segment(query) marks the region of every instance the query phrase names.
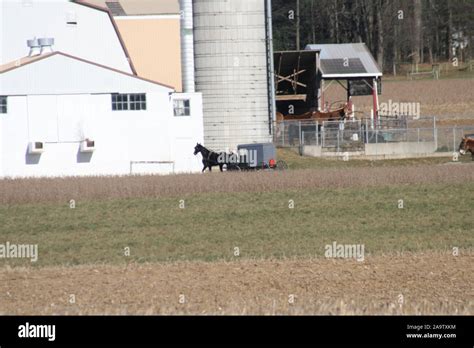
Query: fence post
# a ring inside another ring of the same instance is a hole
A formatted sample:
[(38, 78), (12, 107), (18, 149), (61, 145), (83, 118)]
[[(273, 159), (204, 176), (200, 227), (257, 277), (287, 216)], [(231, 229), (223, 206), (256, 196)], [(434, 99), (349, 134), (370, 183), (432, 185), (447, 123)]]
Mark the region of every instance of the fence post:
[(302, 135), (302, 140), (301, 145), (303, 145), (304, 147), (305, 141), (304, 133), (305, 133), (303, 130)]
[(366, 144), (370, 143), (369, 142), (368, 131), (368, 120), (366, 117), (365, 122), (365, 136)]
[(325, 144), (324, 145), (325, 139), (325, 123), (323, 120), (322, 125), (322, 126), (321, 130), (322, 128), (321, 137), (321, 144), (323, 148)]
[(456, 127), (453, 127), (453, 151), (456, 151)]
[(338, 130), (337, 135), (337, 152), (340, 152), (339, 144), (340, 140), (340, 130)]
[(364, 141), (361, 139), (363, 139), (362, 135), (361, 120), (356, 121), (358, 122), (359, 134), (359, 141)]
[(318, 125), (318, 121), (316, 121), (316, 146), (320, 145), (319, 144), (319, 140), (318, 142), (319, 135), (318, 132), (319, 134)]
[(436, 117), (434, 117), (433, 122), (433, 139), (435, 144), (435, 148), (437, 151), (438, 147), (438, 139), (437, 132)]
[(302, 143), (302, 142), (301, 135), (302, 137), (301, 130), (301, 121), (299, 121), (299, 145), (303, 144)]
[(420, 141), (420, 129), (418, 126), (417, 131), (417, 142), (419, 145)]
[(282, 138), (281, 136), (282, 142), (282, 147), (285, 147), (285, 122), (283, 121), (282, 120), (280, 124), (281, 126), (281, 130)]

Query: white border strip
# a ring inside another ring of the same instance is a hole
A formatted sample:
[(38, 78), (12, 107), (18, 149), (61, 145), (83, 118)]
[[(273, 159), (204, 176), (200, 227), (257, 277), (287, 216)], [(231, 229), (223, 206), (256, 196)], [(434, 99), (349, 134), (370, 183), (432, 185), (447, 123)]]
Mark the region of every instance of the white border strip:
[(369, 73), (363, 73), (361, 74), (322, 74), (322, 77), (325, 78), (350, 78), (355, 77), (353, 78), (362, 77), (379, 77), (384, 75), (380, 73), (371, 74)]

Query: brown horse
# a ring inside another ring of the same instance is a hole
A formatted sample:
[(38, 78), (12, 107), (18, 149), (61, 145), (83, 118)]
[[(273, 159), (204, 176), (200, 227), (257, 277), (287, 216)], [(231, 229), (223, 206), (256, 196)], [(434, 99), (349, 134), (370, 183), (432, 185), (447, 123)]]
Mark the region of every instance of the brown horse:
[(284, 115), (278, 111), (276, 114), (276, 121), (279, 122), (283, 121), (300, 120), (316, 120), (333, 121), (344, 120), (348, 112), (348, 106), (347, 103), (344, 107), (328, 112), (314, 111), (310, 111), (303, 114), (297, 115)]
[(459, 152), (461, 155), (465, 155), (466, 153), (471, 152), (471, 156), (474, 161), (474, 139), (470, 138), (463, 137), (459, 147)]

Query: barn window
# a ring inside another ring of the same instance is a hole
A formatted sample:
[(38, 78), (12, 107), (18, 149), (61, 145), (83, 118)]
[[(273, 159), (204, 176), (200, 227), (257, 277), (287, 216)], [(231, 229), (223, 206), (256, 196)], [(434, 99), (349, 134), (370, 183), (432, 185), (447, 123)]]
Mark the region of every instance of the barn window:
[(190, 100), (188, 99), (177, 99), (175, 100), (174, 101), (174, 116), (190, 116), (191, 114)]
[(146, 100), (146, 94), (142, 93), (143, 94), (112, 94), (112, 110), (117, 111), (134, 111), (145, 110), (147, 109)]
[(128, 95), (126, 94), (112, 94), (112, 110), (117, 111), (129, 110), (128, 109)]
[(130, 110), (146, 110), (146, 94), (131, 94), (129, 95), (130, 103)]
[(0, 96), (0, 114), (6, 114), (7, 112), (7, 97), (5, 96)]

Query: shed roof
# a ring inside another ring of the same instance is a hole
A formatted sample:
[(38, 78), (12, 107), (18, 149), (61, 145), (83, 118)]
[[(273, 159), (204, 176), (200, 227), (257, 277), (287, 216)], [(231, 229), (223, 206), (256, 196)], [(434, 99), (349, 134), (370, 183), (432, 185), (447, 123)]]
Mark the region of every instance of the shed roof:
[(178, 0), (86, 0), (86, 2), (97, 6), (101, 6), (109, 9), (114, 16), (127, 16), (150, 15), (180, 14), (180, 8)]
[(316, 67), (317, 56), (318, 50), (306, 50), (304, 51), (280, 51), (274, 52), (275, 67), (279, 69), (282, 74), (291, 74), (295, 68), (308, 69)]
[(320, 68), (323, 78), (348, 78), (371, 77), (377, 77), (382, 76), (382, 72), (366, 45), (363, 43), (350, 43), (348, 44), (311, 44), (306, 46), (306, 50), (320, 50), (321, 66)]

